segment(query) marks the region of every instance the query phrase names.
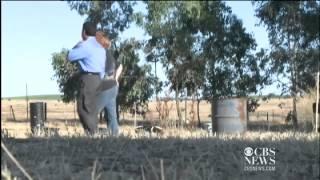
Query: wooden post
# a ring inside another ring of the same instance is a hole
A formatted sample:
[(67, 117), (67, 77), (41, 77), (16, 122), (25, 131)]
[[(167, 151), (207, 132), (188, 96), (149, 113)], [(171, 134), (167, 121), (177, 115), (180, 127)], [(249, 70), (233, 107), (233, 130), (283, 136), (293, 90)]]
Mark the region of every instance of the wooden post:
[(74, 100), (74, 120), (76, 120), (76, 100)]
[(14, 112), (12, 105), (10, 105), (10, 107), (12, 115), (14, 121), (16, 121), (15, 115)]
[(28, 109), (29, 104), (28, 99), (29, 101), (28, 96), (28, 92), (27, 83), (26, 85), (26, 118), (28, 122), (29, 118), (29, 107)]
[(103, 121), (102, 120), (102, 116), (103, 112), (102, 110), (99, 114), (99, 122), (102, 123)]
[(267, 124), (268, 130), (269, 132), (269, 126), (270, 128), (269, 123), (270, 125), (269, 121), (268, 112), (267, 113)]
[(174, 122), (175, 128), (178, 128), (177, 118), (177, 114), (175, 112), (174, 115)]
[(186, 87), (186, 91), (185, 104), (185, 124), (187, 124), (187, 99), (188, 95), (187, 97), (188, 93), (187, 95), (188, 92)]
[(317, 87), (317, 91), (316, 94), (317, 92), (316, 101), (316, 126), (315, 131), (317, 132), (319, 128), (319, 112), (318, 114), (319, 110), (319, 88), (320, 84), (319, 86), (320, 71), (318, 71), (317, 76), (317, 84), (316, 82)]
[(134, 127), (135, 129), (137, 125), (136, 120), (136, 111), (137, 109), (136, 102), (134, 102), (134, 114), (135, 112), (134, 117)]
[(46, 122), (47, 120), (47, 102), (44, 102), (44, 113), (45, 117), (44, 118)]

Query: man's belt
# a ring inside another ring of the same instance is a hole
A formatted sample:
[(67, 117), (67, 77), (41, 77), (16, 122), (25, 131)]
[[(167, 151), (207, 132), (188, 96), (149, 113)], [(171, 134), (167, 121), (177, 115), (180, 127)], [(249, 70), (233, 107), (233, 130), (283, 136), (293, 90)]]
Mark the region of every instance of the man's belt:
[(96, 72), (81, 72), (82, 75), (100, 75), (100, 73)]

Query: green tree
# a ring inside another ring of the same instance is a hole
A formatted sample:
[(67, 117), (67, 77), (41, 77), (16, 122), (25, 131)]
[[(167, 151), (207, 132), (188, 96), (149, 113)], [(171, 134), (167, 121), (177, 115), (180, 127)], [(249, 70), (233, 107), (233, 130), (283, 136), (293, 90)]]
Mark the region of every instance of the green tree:
[[(148, 48), (151, 58), (159, 58), (165, 68), (172, 88), (176, 94), (177, 110), (179, 106), (178, 96), (185, 87), (191, 95), (202, 90), (204, 99), (210, 100), (222, 97), (246, 96), (253, 93), (258, 93), (263, 86), (270, 83), (268, 77), (269, 73), (268, 66), (268, 56), (263, 48), (259, 52), (253, 53), (256, 47), (255, 39), (247, 32), (246, 33), (241, 21), (236, 16), (231, 13), (230, 7), (227, 7), (224, 2), (205, 2), (190, 1), (186, 2), (147, 2), (148, 14), (145, 27), (146, 30), (152, 38), (148, 42)], [(178, 110), (178, 116), (181, 122), (181, 115)]]
[(106, 32), (112, 39), (118, 38), (120, 32), (122, 32), (129, 27), (131, 23), (135, 21), (139, 15), (139, 13), (134, 13), (133, 10), (137, 2), (131, 1), (67, 1), (71, 9), (72, 10), (76, 10), (81, 16), (86, 15), (88, 21), (94, 22), (96, 24), (101, 27), (102, 31)]
[(279, 1), (267, 1), (263, 2), (254, 2), (256, 14), (255, 14), (260, 20), (260, 24), (266, 25), (269, 35), (269, 39), (271, 46), (270, 56), (273, 62), (272, 72), (285, 77), (281, 79), (289, 79), (289, 84), (278, 79), (279, 85), (283, 88), (283, 93), (290, 92), (293, 100), (293, 109), (292, 114), (293, 124), (296, 129), (298, 127), (297, 112), (296, 107), (297, 97), (298, 93), (303, 93), (315, 85), (314, 74), (317, 70), (317, 64), (319, 61), (319, 50), (320, 46), (319, 35), (319, 16), (320, 12), (319, 3), (315, 1), (295, 1), (291, 2)]
[(202, 56), (206, 61), (206, 81), (204, 91), (204, 95), (208, 100), (212, 98), (214, 99), (222, 97), (243, 97), (253, 93), (258, 93), (260, 88), (269, 83), (267, 76), (268, 72), (267, 67), (268, 63), (268, 59), (263, 49), (256, 53), (252, 53), (256, 48), (256, 43), (252, 35), (246, 32), (241, 21), (236, 16), (231, 13), (230, 7), (228, 7), (222, 2), (202, 2), (199, 9), (200, 15), (197, 21), (202, 36), (200, 50)]
[(79, 88), (79, 80), (77, 74), (78, 70), (78, 66), (74, 63), (70, 63), (67, 59), (68, 50), (66, 49), (62, 49), (61, 52), (55, 53), (53, 53), (52, 58), (52, 63), (53, 69), (55, 73), (53, 77), (57, 79), (57, 82), (59, 86), (60, 92), (62, 92), (62, 101), (67, 103), (75, 100), (75, 99), (77, 95), (77, 91)]
[(147, 57), (148, 61), (155, 62), (160, 61), (165, 69), (171, 90), (175, 91), (175, 97), (177, 113), (180, 125), (182, 121), (182, 117), (179, 102), (179, 96), (184, 88), (186, 88), (195, 93), (195, 84), (200, 81), (195, 80), (196, 77), (190, 77), (195, 72), (193, 68), (194, 64), (193, 63), (197, 64), (196, 58), (194, 58), (194, 51), (193, 49), (196, 38), (191, 32), (192, 30), (187, 24), (188, 18), (186, 18), (190, 13), (188, 10), (188, 2), (174, 2), (170, 1), (164, 2), (151, 2), (147, 2), (147, 7), (148, 13), (144, 27), (151, 38), (147, 42), (145, 50), (148, 55)]
[(137, 50), (141, 48), (141, 43), (134, 40), (135, 39), (131, 39), (125, 41), (121, 43), (119, 48), (115, 53), (118, 58), (119, 63), (123, 63), (123, 76), (120, 77), (119, 85), (119, 94), (118, 99), (123, 110), (126, 110), (131, 107), (135, 102), (139, 106), (146, 106), (147, 101), (154, 93), (156, 88), (150, 85), (156, 84), (157, 79), (151, 72), (151, 65), (145, 65), (139, 66), (138, 64), (140, 60), (138, 55)]

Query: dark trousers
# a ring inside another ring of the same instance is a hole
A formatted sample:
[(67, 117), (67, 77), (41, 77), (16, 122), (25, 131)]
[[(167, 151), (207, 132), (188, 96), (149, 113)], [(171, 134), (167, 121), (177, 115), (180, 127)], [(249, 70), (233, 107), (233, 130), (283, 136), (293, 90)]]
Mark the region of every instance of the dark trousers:
[(80, 75), (80, 88), (79, 95), (77, 103), (77, 108), (80, 121), (86, 133), (93, 134), (97, 131), (98, 121), (96, 102), (96, 97), (98, 92), (97, 89), (100, 84), (101, 81), (99, 76), (97, 75), (93, 75), (84, 74)]

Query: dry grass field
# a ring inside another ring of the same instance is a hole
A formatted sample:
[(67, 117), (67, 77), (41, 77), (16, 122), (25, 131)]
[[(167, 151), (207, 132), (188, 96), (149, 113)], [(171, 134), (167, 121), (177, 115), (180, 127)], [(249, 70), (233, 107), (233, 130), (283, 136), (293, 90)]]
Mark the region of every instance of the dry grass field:
[[(82, 134), (83, 132), (73, 103), (66, 104), (56, 100), (33, 100), (29, 102), (38, 102), (40, 101), (47, 102), (47, 120), (45, 124), (46, 127), (59, 129), (59, 134), (63, 136), (74, 134)], [(1, 125), (2, 129), (6, 129), (11, 136), (19, 138), (25, 138), (29, 136), (30, 132), (30, 122), (27, 118), (26, 102), (22, 100), (2, 100), (1, 105)], [(285, 119), (292, 106), (292, 99), (279, 99), (275, 98), (267, 101), (261, 101), (259, 106), (254, 113), (249, 113), (249, 124), (258, 124), (260, 128), (259, 130), (268, 128), (268, 123), (270, 126), (275, 125), (285, 125)], [(298, 120), (302, 129), (306, 130), (310, 130), (310, 126), (313, 119), (312, 108), (312, 100), (306, 99), (301, 99), (298, 103)], [(123, 134), (134, 133), (132, 128), (134, 117), (132, 114), (126, 113), (121, 113), (120, 118)], [(200, 104), (200, 118), (202, 123), (211, 121), (210, 114), (210, 103), (203, 101)], [(145, 120), (154, 121), (159, 119), (156, 102), (150, 102), (148, 106), (150, 112), (147, 113)], [(168, 122), (175, 122), (177, 119), (175, 102), (169, 101), (167, 106), (170, 110), (168, 118)], [(191, 101), (188, 101), (187, 106), (187, 122), (192, 122), (191, 115)], [(180, 107), (182, 110), (182, 117), (185, 121), (185, 101), (180, 102)], [(192, 121), (197, 122), (196, 103), (194, 106), (195, 114), (195, 119)], [(101, 123), (98, 127), (103, 128), (106, 127), (105, 123)], [(143, 119), (140, 115), (135, 118), (139, 121)], [(13, 118), (11, 107), (13, 109), (15, 120)]]
[[(320, 175), (319, 168), (320, 159), (319, 150), (319, 133), (310, 132), (309, 124), (312, 120), (311, 105), (309, 101), (305, 100), (299, 102), (298, 115), (301, 128), (297, 131), (291, 130), (291, 125), (284, 124), (284, 120), (291, 107), (291, 99), (272, 99), (262, 103), (256, 112), (249, 115), (249, 130), (242, 134), (210, 134), (206, 131), (201, 129), (194, 129), (166, 128), (162, 136), (135, 133), (133, 125), (133, 115), (125, 113), (121, 115), (121, 136), (117, 138), (108, 136), (94, 137), (85, 137), (76, 115), (74, 113), (74, 105), (51, 100), (47, 100), (48, 119), (45, 125), (51, 129), (59, 129), (58, 134), (54, 134), (44, 137), (32, 137), (30, 131), (30, 123), (26, 118), (26, 102), (21, 100), (2, 100), (1, 107), (1, 118), (2, 140), (13, 154), (26, 170), (35, 179), (69, 179), (80, 180), (97, 179), (106, 180), (120, 179), (127, 180), (131, 179), (162, 180), (177, 179), (181, 180), (206, 179), (210, 180), (215, 179), (295, 179), (319, 179)], [(276, 169), (272, 171), (244, 171), (244, 151), (245, 147), (264, 147), (276, 149)], [(11, 179), (7, 177), (18, 177), (18, 179), (25, 179), (21, 172), (2, 150), (1, 161), (2, 179)], [(201, 101), (200, 106), (201, 122), (210, 122), (210, 104)], [(149, 103), (150, 112), (147, 116), (148, 119), (157, 118), (157, 114), (155, 110), (156, 104)], [(176, 120), (174, 104), (169, 116), (170, 120)], [(13, 108), (16, 120), (13, 120), (10, 106)], [(191, 108), (191, 102), (187, 103), (187, 113)], [(106, 128), (105, 123), (100, 123), (99, 128)], [(268, 112), (268, 121), (267, 123), (265, 113)], [(184, 101), (179, 105), (184, 109)], [(269, 122), (270, 129), (266, 129)], [(138, 120), (143, 119), (139, 115)]]

